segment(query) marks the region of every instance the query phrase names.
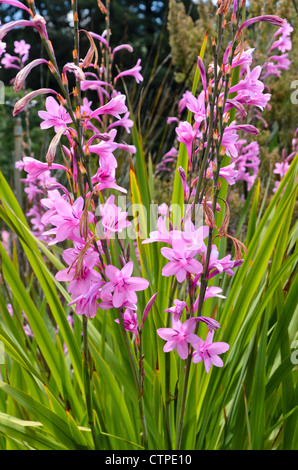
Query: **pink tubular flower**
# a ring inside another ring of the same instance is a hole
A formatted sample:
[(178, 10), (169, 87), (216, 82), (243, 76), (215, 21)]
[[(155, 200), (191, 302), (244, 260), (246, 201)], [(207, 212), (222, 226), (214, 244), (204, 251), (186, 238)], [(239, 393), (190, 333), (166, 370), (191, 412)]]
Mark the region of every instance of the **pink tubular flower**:
[(101, 290), (103, 294), (108, 294), (113, 293), (113, 306), (116, 308), (120, 308), (124, 306), (125, 300), (135, 304), (137, 300), (136, 291), (140, 291), (146, 289), (150, 283), (148, 281), (142, 278), (138, 277), (131, 277), (133, 270), (133, 262), (131, 261), (120, 270), (111, 264), (106, 267), (105, 273), (109, 281), (103, 286)]
[[(52, 229), (44, 234), (54, 234), (56, 235), (55, 239), (50, 242), (50, 244), (54, 244), (58, 242), (61, 242), (67, 239), (71, 239), (74, 241), (82, 242), (82, 239), (80, 227), (81, 218), (83, 213), (84, 203), (83, 197), (80, 196), (73, 204), (68, 203), (67, 201), (61, 198), (57, 199), (54, 204), (56, 214), (52, 215), (49, 219), (49, 222), (57, 228)], [(89, 223), (94, 222), (94, 215), (90, 212), (88, 214), (89, 219)]]
[[(41, 162), (31, 157), (23, 157), (24, 167), (24, 171), (27, 172), (30, 179), (35, 180), (44, 172), (49, 170), (49, 166), (47, 163)], [(67, 168), (62, 165), (58, 164), (52, 164), (50, 168), (53, 169), (62, 169), (66, 171), (67, 171)]]
[[(136, 311), (130, 309), (126, 309), (122, 315), (124, 324), (125, 330), (131, 332), (135, 335), (137, 343), (139, 342), (138, 333), (138, 325), (137, 320), (138, 320)], [(115, 321), (116, 323), (120, 323), (120, 319), (116, 319)]]
[(77, 315), (86, 315), (87, 318), (94, 318), (97, 312), (99, 295), (100, 295), (100, 288), (103, 282), (99, 282), (92, 285), (88, 292), (80, 295), (73, 300), (68, 305), (76, 304), (75, 311)]
[(31, 15), (31, 13), (30, 9), (21, 2), (17, 0), (0, 0), (0, 4), (4, 4), (13, 6), (24, 10)]
[(142, 68), (140, 64), (141, 63), (141, 59), (138, 59), (137, 64), (132, 68), (122, 72), (118, 74), (115, 78), (115, 83), (120, 77), (129, 76), (133, 76), (138, 84), (139, 83), (142, 81), (143, 81), (143, 77), (140, 73), (140, 71)]
[[(230, 254), (226, 255), (223, 259), (218, 259), (219, 253), (216, 245), (213, 245), (212, 247), (207, 273), (207, 278), (210, 279), (220, 273), (225, 272), (229, 275), (233, 277), (234, 273), (232, 269), (236, 267), (241, 266), (244, 260), (232, 260)], [(204, 254), (202, 253), (202, 257), (204, 261)]]
[(184, 199), (185, 201), (188, 199), (189, 195), (189, 187), (187, 183), (185, 171), (184, 171), (183, 167), (180, 166), (178, 169), (179, 174), (181, 179), (184, 195)]
[[(15, 41), (14, 44), (15, 47), (14, 50), (15, 53), (20, 55), (21, 56), (25, 56), (27, 59), (31, 45), (26, 43), (23, 39), (20, 41)], [(23, 61), (25, 61), (24, 59)]]
[(121, 233), (123, 229), (131, 225), (131, 223), (126, 220), (127, 216), (127, 212), (122, 212), (120, 207), (116, 206), (114, 203), (115, 199), (115, 195), (111, 195), (106, 201), (104, 205), (99, 206), (100, 213), (101, 219), (100, 223), (102, 224), (103, 228), (105, 234), (108, 239), (114, 238), (114, 235), (116, 232)]
[(127, 189), (123, 188), (116, 184), (115, 179), (115, 168), (111, 167), (107, 164), (98, 168), (97, 172), (96, 173), (92, 178), (92, 182), (95, 186), (95, 190), (101, 191), (104, 189), (109, 188), (113, 188), (121, 192), (126, 193), (127, 193)]
[(279, 39), (278, 39), (274, 42), (269, 50), (269, 52), (274, 49), (276, 48), (282, 52), (283, 53), (292, 49), (292, 42), (290, 36), (291, 34), (294, 30), (292, 26), (286, 21), (288, 20), (284, 20), (284, 25), (275, 32), (274, 37), (279, 36), (280, 36)]
[(17, 75), (14, 82), (14, 90), (16, 93), (21, 90), (24, 85), (26, 79), (29, 74), (33, 68), (43, 63), (49, 64), (50, 63), (46, 60), (41, 58), (40, 59), (36, 59), (31, 62), (24, 67), (20, 71)]
[[(205, 295), (204, 297), (204, 301), (211, 297), (226, 298), (225, 296), (221, 294), (222, 290), (220, 287), (212, 286), (208, 286), (206, 289)], [(193, 308), (193, 310), (194, 314), (195, 314), (198, 308), (199, 299), (199, 295), (194, 303)], [(201, 283), (197, 282), (198, 285), (201, 285), (199, 284)]]
[(259, 22), (268, 22), (276, 26), (283, 27), (285, 22), (286, 21), (277, 16), (273, 15), (263, 15), (257, 17), (251, 18), (247, 20), (239, 26), (239, 31), (240, 31), (245, 27), (249, 26), (252, 24)]
[(158, 218), (157, 225), (157, 230), (149, 233), (149, 238), (145, 240), (142, 241), (142, 244), (145, 244), (155, 242), (160, 242), (171, 243), (171, 237), (166, 225), (166, 223), (163, 216), (162, 218), (162, 216)]
[(177, 140), (185, 145), (188, 153), (189, 163), (191, 163), (192, 157), (192, 153), (193, 143), (196, 137), (197, 132), (193, 129), (190, 123), (186, 121), (183, 121), (179, 123), (178, 127), (176, 127)]
[(235, 168), (235, 162), (232, 163), (232, 164), (225, 166), (227, 167), (222, 167), (219, 172), (219, 176), (227, 181), (228, 184), (231, 185), (235, 184), (235, 182), (238, 176), (238, 172)]
[(86, 294), (90, 289), (94, 283), (101, 281), (101, 276), (99, 272), (93, 269), (97, 264), (99, 260), (99, 254), (92, 249), (88, 249), (84, 257), (81, 268), (77, 271), (78, 257), (80, 254), (80, 248), (71, 248), (64, 251), (63, 256), (64, 261), (70, 266), (58, 272), (55, 277), (59, 281), (69, 282), (68, 290), (69, 292), (78, 296)]
[(27, 20), (15, 20), (17, 21), (12, 21), (0, 26), (0, 40), (2, 40), (10, 31), (16, 27), (24, 27), (28, 26), (35, 27), (36, 29), (35, 23), (34, 25), (33, 21)]
[(171, 261), (163, 267), (162, 274), (164, 276), (169, 276), (176, 275), (177, 280), (180, 284), (185, 280), (187, 273), (197, 274), (202, 272), (203, 268), (201, 263), (193, 258), (197, 254), (197, 250), (187, 250), (185, 241), (181, 239), (174, 238), (172, 242), (173, 249), (164, 246), (161, 250), (162, 255)]
[(111, 115), (118, 119), (120, 119), (120, 114), (128, 113), (127, 112), (128, 110), (125, 104), (126, 97), (122, 94), (118, 94), (117, 96), (113, 98), (105, 105), (98, 108), (98, 109), (91, 113), (90, 118), (93, 118), (103, 114), (106, 115), (106, 114)]
[(117, 149), (117, 144), (114, 140), (117, 134), (117, 130), (113, 129), (108, 133), (108, 140), (104, 141), (103, 140), (98, 144), (88, 146), (90, 153), (96, 153), (99, 157), (99, 164), (101, 168), (105, 165), (108, 165), (109, 167), (114, 169), (117, 168), (117, 161), (113, 153)]
[(59, 95), (58, 94), (55, 90), (46, 88), (41, 89), (35, 90), (29, 93), (19, 100), (15, 105), (13, 113), (13, 116), (15, 116), (24, 110), (31, 100), (35, 98), (37, 96), (43, 94), (48, 94), (53, 93), (51, 94)]
[(1, 62), (7, 70), (8, 69), (13, 68), (19, 70), (21, 69), (20, 65), (15, 64), (16, 60), (19, 64), (19, 58), (16, 56), (11, 56), (10, 54), (6, 53), (2, 59)]
[(179, 102), (181, 106), (186, 106), (188, 110), (194, 113), (194, 117), (196, 124), (198, 128), (202, 122), (205, 121), (206, 117), (205, 102), (205, 95), (203, 90), (198, 97), (199, 98), (194, 97), (190, 92), (184, 94), (183, 103)]
[(63, 106), (58, 103), (52, 96), (46, 98), (45, 105), (46, 107), (46, 111), (38, 111), (38, 116), (44, 121), (40, 125), (41, 129), (46, 129), (54, 127), (56, 133), (63, 129), (66, 129), (68, 124), (72, 122), (72, 119)]
[(172, 313), (175, 321), (179, 320), (182, 312), (184, 309), (185, 307), (187, 310), (187, 303), (184, 301), (180, 301), (179, 299), (175, 299), (174, 302), (174, 306), (169, 308), (165, 310), (165, 312)]
[[(109, 310), (113, 308), (114, 308), (113, 301), (113, 296), (110, 292), (110, 294), (104, 294), (101, 289), (99, 296), (99, 297), (101, 301), (98, 305), (100, 309), (105, 310)], [(137, 306), (133, 303), (128, 300), (125, 300), (122, 306), (124, 308), (126, 308), (132, 310), (137, 310)]]
[(170, 352), (176, 348), (177, 352), (181, 359), (185, 360), (188, 356), (189, 350), (189, 343), (194, 342), (198, 338), (193, 332), (195, 328), (196, 324), (196, 320), (194, 318), (190, 318), (183, 323), (178, 319), (177, 321), (173, 316), (172, 321), (172, 328), (161, 328), (157, 330), (157, 334), (163, 339), (167, 341), (163, 349), (164, 352)]
[(262, 70), (262, 66), (256, 66), (251, 72), (247, 66), (247, 73), (244, 79), (239, 81), (239, 83), (230, 88), (230, 93), (237, 92), (236, 100), (244, 105), (249, 105), (256, 106), (262, 109), (266, 107), (271, 95), (267, 93), (263, 93), (265, 87), (263, 83), (259, 78)]
[(213, 343), (214, 331), (215, 330), (208, 331), (207, 336), (205, 342), (200, 338), (196, 336), (191, 343), (195, 350), (192, 359), (195, 364), (204, 360), (205, 369), (208, 374), (210, 370), (212, 365), (212, 364), (218, 367), (223, 367), (223, 360), (217, 355), (224, 353), (229, 349), (229, 345), (224, 342), (217, 342)]

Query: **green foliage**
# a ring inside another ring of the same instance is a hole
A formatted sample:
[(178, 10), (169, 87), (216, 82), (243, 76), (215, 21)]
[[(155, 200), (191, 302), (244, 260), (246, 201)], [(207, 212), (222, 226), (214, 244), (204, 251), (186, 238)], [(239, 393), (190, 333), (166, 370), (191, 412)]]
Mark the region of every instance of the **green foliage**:
[[(297, 228), (291, 221), (297, 190), (298, 156), (260, 221), (253, 214), (260, 202), (258, 190), (255, 194), (249, 225), (254, 224), (244, 265), (232, 279), (221, 278), (227, 293), (227, 300), (218, 302), (216, 316), (222, 325), (222, 340), (230, 342), (231, 348), (225, 359), (225, 367), (206, 374), (202, 364), (192, 368), (185, 427), (182, 442), (183, 449), (276, 449), (297, 448), (295, 391), (297, 387), (297, 372), (291, 360), (291, 345), (297, 334), (297, 307), (295, 302), (297, 289)], [(18, 236), (41, 288), (40, 306), (35, 307), (32, 300), (35, 296), (33, 284), (26, 288), (20, 279), (14, 263), (0, 246), (3, 276), (1, 303), (0, 338), (5, 350), (5, 365), (1, 369), (0, 397), (1, 401), (0, 431), (5, 438), (0, 441), (2, 448), (67, 449), (93, 449), (81, 388), (83, 379), (80, 357), (81, 339), (75, 332), (80, 323), (80, 317), (75, 317), (74, 333), (65, 319), (68, 295), (54, 279), (47, 266), (49, 262), (58, 267), (59, 261), (39, 241), (39, 249), (27, 226), (25, 219), (9, 187), (2, 176), (0, 182), (1, 216)], [(89, 338), (93, 364), (93, 400), (97, 421), (97, 430), (102, 449), (139, 449), (140, 437), (136, 432), (138, 419), (134, 384), (123, 350), (121, 339), (112, 315), (100, 312), (90, 324)], [(157, 277), (151, 276), (152, 290), (159, 292), (144, 331), (145, 355), (145, 378), (144, 399), (151, 450), (167, 447), (165, 396), (166, 373), (161, 341), (153, 335), (155, 328), (166, 325), (163, 311), (170, 292), (170, 286), (157, 269)], [(173, 375), (169, 388), (174, 398), (169, 405), (174, 422), (181, 391), (175, 377), (182, 365), (182, 361), (170, 353)], [(34, 338), (25, 337), (19, 309), (26, 313)], [(156, 259), (153, 251), (149, 250), (141, 256), (141, 265), (153, 265)], [(143, 189), (132, 182), (131, 190), (134, 200), (142, 198)], [(11, 292), (14, 312), (12, 317), (7, 313), (7, 291)], [(159, 357), (159, 366), (157, 369), (155, 349)], [(64, 342), (67, 346), (66, 355), (62, 348)], [(44, 299), (48, 308), (41, 308)], [(49, 321), (53, 322), (54, 329), (49, 328)], [(53, 333), (58, 325), (60, 331)]]

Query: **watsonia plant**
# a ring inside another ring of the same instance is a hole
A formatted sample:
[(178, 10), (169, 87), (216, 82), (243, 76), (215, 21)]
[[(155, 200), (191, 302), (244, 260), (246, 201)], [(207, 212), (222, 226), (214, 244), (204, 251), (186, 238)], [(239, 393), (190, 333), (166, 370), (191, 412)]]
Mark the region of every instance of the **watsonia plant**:
[[(22, 112), (33, 97), (46, 94), (46, 111), (40, 112), (42, 129), (54, 127), (55, 132), (44, 162), (25, 156), (18, 166), (27, 173), (27, 185), (46, 192), (40, 201), (45, 213), (39, 215), (42, 230), (33, 234), (4, 176), (0, 180), (1, 218), (18, 237), (33, 274), (27, 284), (21, 281), (17, 255), (9, 256), (0, 244), (2, 281), (0, 339), (5, 351), (5, 364), (1, 367), (0, 398), (0, 447), (6, 449), (240, 449), (297, 448), (297, 393), (295, 363), (291, 348), (297, 328), (296, 301), (297, 225), (291, 224), (297, 189), (298, 160), (293, 158), (266, 211), (261, 215), (258, 179), (252, 188), (239, 228), (248, 214), (247, 240), (229, 234), (229, 206), (226, 199), (227, 186), (235, 181), (238, 133), (258, 134), (257, 128), (244, 122), (247, 109), (256, 106), (263, 109), (269, 100), (259, 79), (258, 70), (250, 70), (251, 52), (243, 49), (245, 30), (250, 24), (266, 21), (282, 29), (287, 22), (275, 16), (266, 15), (242, 21), (244, 1), (218, 1), (218, 36), (210, 39), (214, 60), (206, 71), (204, 57), (208, 36), (203, 40), (192, 91), (185, 94), (182, 102), (188, 118), (177, 125), (179, 152), (170, 208), (154, 206), (154, 179), (146, 164), (141, 137), (125, 102), (129, 97), (118, 91), (118, 82), (129, 75), (142, 82), (140, 59), (132, 69), (112, 75), (114, 58), (119, 49), (131, 50), (130, 45), (110, 46), (109, 2), (97, 2), (107, 20), (107, 30), (101, 34), (79, 29), (78, 1), (72, 0), (74, 24), (74, 48), (72, 60), (59, 71), (44, 19), (37, 14), (34, 0), (28, 0), (27, 6), (16, 0), (1, 1), (24, 10), (31, 19), (12, 22), (0, 27), (1, 41), (13, 27), (26, 26), (36, 28), (48, 54), (47, 65), (57, 82), (58, 91), (51, 89), (33, 90), (16, 103), (14, 114)], [(130, 188), (123, 188), (116, 183), (118, 150), (128, 153)], [(44, 59), (40, 63), (36, 60), (20, 71), (15, 80), (19, 87), (34, 65), (46, 64)], [(84, 59), (80, 55), (79, 38), (82, 33), (89, 37), (90, 47)], [(132, 134), (133, 146), (116, 140), (119, 127)], [(99, 106), (95, 109), (84, 95), (89, 89), (97, 91)], [(68, 182), (68, 187), (51, 176), (52, 171), (62, 172)], [(231, 36), (228, 47), (222, 51), (224, 34)], [(231, 24), (226, 22), (226, 14), (233, 8)], [(60, 146), (64, 164), (56, 162)], [(227, 251), (227, 239), (232, 242), (232, 252)], [(125, 200), (129, 190), (131, 205)]]

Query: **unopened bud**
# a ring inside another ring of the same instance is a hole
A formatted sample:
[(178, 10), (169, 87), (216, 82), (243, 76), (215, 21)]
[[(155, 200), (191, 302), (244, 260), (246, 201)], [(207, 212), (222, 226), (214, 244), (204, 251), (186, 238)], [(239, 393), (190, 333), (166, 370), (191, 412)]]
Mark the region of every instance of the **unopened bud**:
[(52, 74), (55, 74), (57, 72), (56, 68), (52, 62), (50, 61), (49, 60), (48, 65), (49, 69)]
[(80, 106), (77, 106), (76, 109), (75, 113), (77, 121), (78, 120), (82, 119), (81, 118), (81, 113)]
[(78, 58), (78, 53), (77, 49), (74, 49), (72, 54), (73, 56), (74, 61), (76, 61)]
[(83, 163), (79, 161), (78, 164), (79, 169), (81, 174), (86, 174), (86, 170), (83, 164), (81, 164)]
[(119, 254), (119, 259), (122, 269), (126, 264), (126, 262), (123, 256)]

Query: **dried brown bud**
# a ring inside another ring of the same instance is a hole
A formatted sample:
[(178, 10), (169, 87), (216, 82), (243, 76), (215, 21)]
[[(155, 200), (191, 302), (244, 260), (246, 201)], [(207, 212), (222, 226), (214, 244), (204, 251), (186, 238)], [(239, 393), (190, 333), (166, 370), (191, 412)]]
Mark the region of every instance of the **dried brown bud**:
[(219, 236), (222, 237), (222, 236), (224, 237), (227, 235), (228, 227), (230, 219), (230, 211), (228, 203), (224, 199), (220, 198), (225, 204), (226, 208), (226, 212), (221, 226), (218, 232)]
[(83, 164), (81, 164), (83, 163), (79, 161), (78, 164), (79, 169), (81, 174), (86, 174), (86, 170)]
[(80, 221), (80, 235), (86, 240), (88, 239), (89, 231), (89, 205), (93, 194), (90, 194), (87, 199), (86, 199), (84, 208)]
[(219, 7), (217, 11), (217, 15), (218, 14), (224, 15), (222, 16), (225, 17), (229, 11), (230, 8), (233, 1), (234, 0), (218, 0), (217, 3), (217, 4)]
[(103, 4), (101, 0), (97, 0), (98, 6), (101, 11), (102, 14), (107, 15), (107, 9), (104, 4)]
[(210, 187), (207, 192), (204, 198), (203, 211), (204, 209), (205, 218), (205, 222), (210, 228), (214, 228), (217, 229), (217, 227), (215, 223), (215, 217), (213, 212), (211, 208), (208, 206), (207, 201), (210, 192), (213, 188), (214, 187)]

